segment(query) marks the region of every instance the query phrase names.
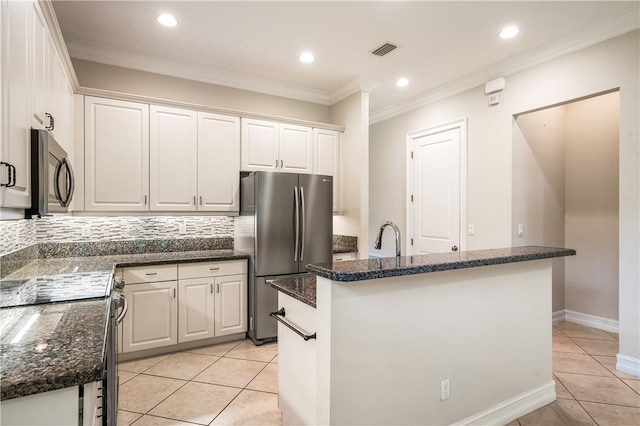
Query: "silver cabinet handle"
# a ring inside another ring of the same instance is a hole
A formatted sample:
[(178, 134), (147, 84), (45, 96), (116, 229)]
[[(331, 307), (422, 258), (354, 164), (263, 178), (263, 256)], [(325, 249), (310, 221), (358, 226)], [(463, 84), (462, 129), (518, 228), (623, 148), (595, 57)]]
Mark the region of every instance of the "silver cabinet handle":
[(203, 204), (203, 200), (202, 196), (199, 196), (199, 203), (202, 207)]
[(173, 288), (173, 298), (176, 298), (176, 290), (177, 289)]
[(157, 275), (157, 272), (153, 272), (149, 273), (145, 273), (146, 276), (153, 276)]
[(147, 195), (145, 195), (144, 198), (144, 205), (147, 205)]
[(210, 294), (213, 294), (213, 284), (210, 284)]
[(209, 267), (210, 271), (214, 271), (214, 272), (219, 270), (221, 268), (217, 267), (210, 267), (210, 269)]
[(218, 293), (219, 295), (220, 291), (220, 285), (218, 282), (216, 285), (216, 293)]
[(280, 160), (280, 168), (283, 168), (283, 160)]
[(278, 166), (278, 159), (276, 159), (275, 162), (275, 167), (277, 170)]
[(193, 204), (195, 207), (196, 203), (196, 196), (193, 196)]

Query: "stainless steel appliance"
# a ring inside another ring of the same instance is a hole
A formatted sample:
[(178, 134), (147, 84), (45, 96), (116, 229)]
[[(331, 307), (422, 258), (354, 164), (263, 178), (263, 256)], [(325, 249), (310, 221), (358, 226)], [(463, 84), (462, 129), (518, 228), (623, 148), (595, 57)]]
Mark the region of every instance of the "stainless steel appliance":
[[(104, 375), (102, 388), (102, 422), (103, 426), (116, 426), (117, 422), (119, 380), (117, 362), (117, 343), (118, 339), (117, 334), (118, 326), (124, 318), (128, 309), (128, 305), (126, 300), (122, 291), (125, 285), (124, 278), (120, 277), (114, 277), (111, 293), (111, 302), (104, 363)], [(120, 312), (117, 311), (122, 308)]]
[(277, 292), (266, 281), (277, 277), (304, 273), (306, 264), (332, 262), (332, 216), (333, 180), (332, 176), (266, 172), (254, 172), (241, 179), (241, 210), (236, 227), (236, 248), (250, 255), (249, 278), (249, 336), (257, 345), (277, 338), (277, 322), (268, 315), (277, 310)]
[(51, 134), (44, 130), (31, 129), (31, 208), (25, 211), (25, 217), (40, 216), (55, 213), (66, 212), (73, 196), (74, 188), (74, 174), (66, 152), (55, 140)]

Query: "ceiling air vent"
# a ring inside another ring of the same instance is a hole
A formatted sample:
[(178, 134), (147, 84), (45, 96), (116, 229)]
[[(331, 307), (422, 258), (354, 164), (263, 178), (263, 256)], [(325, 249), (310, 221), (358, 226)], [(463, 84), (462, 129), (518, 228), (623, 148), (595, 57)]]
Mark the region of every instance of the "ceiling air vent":
[(386, 43), (370, 52), (374, 55), (382, 57), (383, 56), (389, 53), (397, 48), (397, 46), (389, 43)]

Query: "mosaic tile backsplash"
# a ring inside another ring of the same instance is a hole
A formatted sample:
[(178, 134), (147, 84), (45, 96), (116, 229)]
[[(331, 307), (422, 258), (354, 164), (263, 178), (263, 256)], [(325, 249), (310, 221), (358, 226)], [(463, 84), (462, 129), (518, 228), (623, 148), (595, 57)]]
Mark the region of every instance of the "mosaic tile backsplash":
[(198, 238), (233, 238), (234, 218), (225, 216), (170, 216), (76, 217), (59, 215), (30, 220), (8, 221), (0, 221), (0, 256), (9, 253), (37, 244), (48, 243), (97, 242), (143, 240), (187, 239)]

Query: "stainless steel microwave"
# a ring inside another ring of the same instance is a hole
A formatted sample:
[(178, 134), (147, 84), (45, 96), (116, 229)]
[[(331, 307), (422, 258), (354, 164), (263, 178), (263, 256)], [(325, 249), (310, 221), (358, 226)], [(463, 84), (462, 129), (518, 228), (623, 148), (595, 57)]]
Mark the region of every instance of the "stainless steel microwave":
[(28, 218), (56, 213), (63, 213), (67, 211), (72, 199), (74, 190), (74, 174), (66, 152), (55, 140), (51, 134), (44, 130), (31, 129), (31, 208), (26, 210), (25, 215)]

